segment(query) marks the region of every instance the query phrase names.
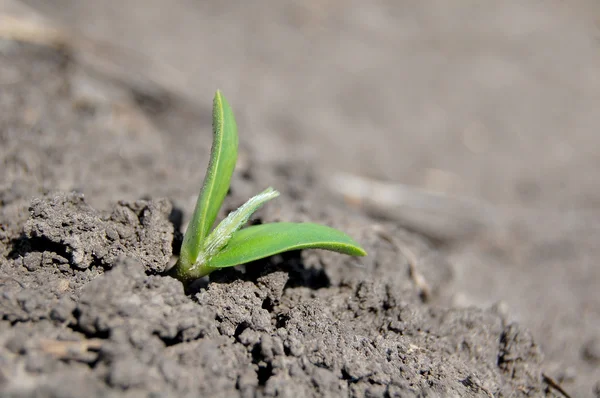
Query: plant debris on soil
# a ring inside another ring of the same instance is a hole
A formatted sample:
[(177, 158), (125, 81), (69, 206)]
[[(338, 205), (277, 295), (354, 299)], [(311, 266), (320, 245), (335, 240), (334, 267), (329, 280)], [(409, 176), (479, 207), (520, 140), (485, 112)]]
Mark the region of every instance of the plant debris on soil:
[(441, 294), (453, 272), (446, 260), (426, 238), (352, 210), (318, 200), (319, 183), (308, 167), (291, 164), (266, 165), (246, 151), (247, 162), (237, 169), (225, 207), (232, 209), (265, 184), (275, 184), (282, 192), (280, 203), (260, 211), (255, 222), (316, 220), (344, 230), (363, 244), (370, 256), (358, 259), (316, 250), (288, 253), (234, 269), (218, 271), (186, 292), (179, 281), (164, 275), (179, 247), (184, 221), (189, 218), (198, 185), (210, 150), (210, 114), (201, 109), (190, 121), (176, 120), (168, 111), (145, 113), (143, 105), (128, 89), (78, 67), (63, 51), (2, 41), (0, 52), (0, 311), (0, 395), (14, 397), (170, 396), (261, 397), (371, 396), (376, 397), (514, 397), (563, 395), (543, 375), (541, 350), (529, 330), (508, 320), (498, 308), (480, 309), (433, 305), (428, 298)]

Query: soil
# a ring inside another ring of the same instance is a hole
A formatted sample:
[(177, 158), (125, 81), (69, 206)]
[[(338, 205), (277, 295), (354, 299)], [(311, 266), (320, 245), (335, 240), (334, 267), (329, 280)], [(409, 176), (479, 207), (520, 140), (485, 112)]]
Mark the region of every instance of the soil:
[[(252, 115), (266, 105), (265, 99), (243, 106), (244, 90), (227, 95), (239, 115), (240, 129), (240, 158), (221, 217), (270, 184), (283, 194), (258, 212), (253, 222), (317, 221), (343, 230), (361, 243), (370, 255), (360, 259), (322, 251), (290, 252), (238, 268), (218, 271), (184, 291), (182, 284), (165, 273), (175, 260), (208, 162), (211, 139), (210, 99), (197, 100), (174, 78), (142, 80), (89, 67), (72, 49), (3, 40), (0, 49), (0, 395), (10, 397), (198, 397), (274, 396), (505, 397), (600, 396), (600, 289), (598, 213), (595, 208), (600, 192), (590, 184), (599, 166), (593, 151), (556, 171), (561, 178), (536, 180), (534, 174), (514, 177), (532, 165), (558, 164), (552, 156), (508, 161), (501, 152), (519, 148), (510, 136), (482, 179), (460, 169), (466, 166), (459, 149), (446, 145), (448, 169), (468, 181), (465, 189), (448, 188), (449, 193), (475, 194), (491, 202), (499, 223), (486, 225), (475, 234), (452, 240), (410, 229), (386, 210), (375, 213), (340, 200), (331, 189), (331, 167), (390, 179), (384, 162), (397, 159), (387, 153), (377, 165), (371, 165), (372, 154), (348, 153), (362, 141), (355, 126), (337, 159), (328, 143), (344, 140), (341, 132), (321, 148), (313, 131), (303, 141), (297, 131), (305, 125), (275, 118), (270, 123), (285, 127), (283, 137), (261, 126)], [(495, 191), (485, 179), (496, 175), (498, 158), (509, 164), (497, 181), (512, 188)], [(433, 180), (406, 171), (405, 182), (432, 188)], [(325, 131), (331, 120), (319, 113), (308, 120)], [(74, 7), (72, 12), (85, 17), (92, 12)], [(571, 189), (558, 189), (562, 177)]]

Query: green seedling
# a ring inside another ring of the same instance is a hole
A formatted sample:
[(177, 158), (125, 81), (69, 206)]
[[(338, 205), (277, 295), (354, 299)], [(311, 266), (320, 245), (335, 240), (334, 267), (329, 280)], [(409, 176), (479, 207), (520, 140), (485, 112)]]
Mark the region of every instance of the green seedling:
[(186, 284), (219, 269), (239, 265), (291, 250), (308, 249), (324, 249), (355, 256), (366, 256), (365, 250), (347, 235), (335, 229), (320, 224), (280, 222), (244, 227), (251, 215), (265, 203), (280, 195), (277, 191), (270, 187), (252, 198), (236, 210), (232, 212), (211, 231), (228, 190), (237, 159), (238, 142), (237, 127), (231, 107), (221, 93), (217, 90), (213, 104), (213, 141), (208, 169), (196, 205), (192, 218), (184, 236), (179, 259), (171, 274)]

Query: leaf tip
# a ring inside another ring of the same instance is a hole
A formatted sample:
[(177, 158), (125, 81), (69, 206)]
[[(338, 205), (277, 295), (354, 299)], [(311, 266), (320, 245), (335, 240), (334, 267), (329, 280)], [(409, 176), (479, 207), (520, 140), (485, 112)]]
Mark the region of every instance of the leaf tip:
[(266, 190), (261, 193), (261, 195), (264, 195), (268, 197), (269, 199), (269, 200), (277, 197), (280, 196), (280, 192), (276, 190), (272, 187), (268, 187)]
[(221, 92), (221, 90), (217, 89), (214, 96), (213, 101), (213, 117), (216, 111), (222, 112), (221, 111), (221, 110), (223, 102), (223, 96)]

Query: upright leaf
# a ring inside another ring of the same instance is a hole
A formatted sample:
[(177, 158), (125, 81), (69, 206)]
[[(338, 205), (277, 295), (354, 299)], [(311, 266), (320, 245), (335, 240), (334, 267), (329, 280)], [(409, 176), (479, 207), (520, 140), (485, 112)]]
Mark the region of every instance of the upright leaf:
[(324, 249), (355, 256), (363, 256), (367, 254), (362, 247), (346, 234), (338, 230), (322, 225), (310, 223), (296, 223), (280, 222), (247, 227), (235, 232), (225, 248), (210, 259), (207, 269), (203, 272), (204, 276), (211, 269), (235, 266), (291, 250), (306, 249)]
[(237, 161), (238, 139), (236, 122), (231, 107), (221, 93), (217, 90), (213, 103), (213, 141), (209, 165), (192, 218), (185, 234), (181, 249), (180, 264), (186, 268), (196, 262), (204, 241), (211, 230), (230, 185), (230, 181)]

